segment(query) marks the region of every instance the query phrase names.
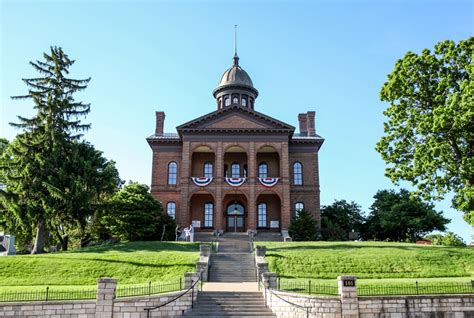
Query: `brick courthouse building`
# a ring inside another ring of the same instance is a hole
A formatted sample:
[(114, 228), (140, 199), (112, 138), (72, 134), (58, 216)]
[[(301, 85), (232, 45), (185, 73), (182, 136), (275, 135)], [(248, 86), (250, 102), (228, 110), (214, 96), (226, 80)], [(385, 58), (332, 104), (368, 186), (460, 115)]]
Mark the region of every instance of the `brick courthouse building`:
[(258, 93), (249, 76), (239, 65), (239, 58), (235, 54), (232, 67), (225, 71), (218, 86), (213, 92), (217, 105), (217, 110), (178, 126), (177, 133), (164, 133), (165, 112), (156, 112), (156, 131), (147, 140), (153, 151), (151, 193), (162, 202), (164, 209), (181, 225), (195, 224), (197, 230), (214, 231), (287, 231), (292, 216), (303, 208), (312, 213), (319, 222), (320, 216), (320, 190), (318, 168), (318, 152), (324, 140), (315, 132), (315, 111), (298, 114), (299, 133), (290, 125), (254, 110), (254, 106)]

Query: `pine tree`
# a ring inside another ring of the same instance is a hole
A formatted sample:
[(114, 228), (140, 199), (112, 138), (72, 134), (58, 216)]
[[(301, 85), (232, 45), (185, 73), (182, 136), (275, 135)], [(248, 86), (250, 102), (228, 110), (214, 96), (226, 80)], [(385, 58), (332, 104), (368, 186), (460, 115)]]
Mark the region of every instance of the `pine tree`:
[(297, 216), (292, 219), (289, 228), (289, 233), (294, 241), (314, 241), (318, 239), (317, 222), (309, 212), (303, 209), (298, 212)]
[(90, 105), (75, 101), (73, 97), (74, 93), (85, 89), (91, 78), (78, 80), (65, 77), (69, 74), (69, 68), (74, 62), (59, 47), (51, 47), (50, 54), (43, 53), (44, 61), (30, 62), (34, 69), (40, 73), (43, 77), (23, 79), (29, 89), (26, 95), (11, 97), (15, 99), (32, 99), (37, 113), (32, 118), (18, 117), (18, 123), (10, 123), (13, 126), (23, 130), (11, 144), (12, 158), (8, 164), (2, 163), (1, 169), (6, 170), (7, 189), (3, 194), (3, 200), (8, 210), (17, 218), (21, 219), (23, 223), (33, 225), (35, 229), (35, 237), (32, 254), (43, 252), (49, 227), (56, 221), (61, 214), (69, 215), (64, 206), (64, 194), (70, 190), (64, 187), (64, 180), (72, 179), (67, 170), (70, 156), (74, 153), (73, 144), (79, 140), (82, 132), (90, 128), (90, 124), (82, 124), (80, 119), (90, 111)]

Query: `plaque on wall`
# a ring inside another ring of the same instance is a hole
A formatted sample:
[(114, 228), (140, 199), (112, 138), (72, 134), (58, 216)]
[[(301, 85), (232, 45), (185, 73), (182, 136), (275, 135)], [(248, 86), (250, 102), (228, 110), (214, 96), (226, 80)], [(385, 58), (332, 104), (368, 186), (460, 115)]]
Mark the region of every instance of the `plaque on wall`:
[(270, 221), (270, 228), (279, 228), (279, 221)]
[(201, 221), (199, 220), (193, 220), (192, 223), (193, 227), (198, 228), (202, 227), (201, 226)]

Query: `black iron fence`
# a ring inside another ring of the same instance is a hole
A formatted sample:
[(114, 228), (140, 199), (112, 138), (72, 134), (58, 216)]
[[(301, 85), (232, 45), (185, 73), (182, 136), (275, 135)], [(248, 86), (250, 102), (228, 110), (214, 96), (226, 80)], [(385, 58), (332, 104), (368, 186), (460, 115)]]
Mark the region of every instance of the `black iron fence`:
[(91, 287), (90, 289), (68, 290), (64, 290), (48, 287), (43, 290), (31, 291), (0, 291), (0, 302), (10, 302), (33, 301), (48, 301), (71, 300), (81, 300), (96, 299), (96, 294), (97, 292), (96, 287)]
[(333, 284), (324, 282), (320, 282), (313, 280), (298, 280), (284, 279), (278, 278), (277, 283), (277, 289), (279, 290), (306, 294), (311, 295), (338, 295), (338, 288), (336, 284)]
[(474, 294), (474, 281), (469, 282), (450, 282), (428, 283), (423, 283), (417, 282), (410, 284), (391, 285), (390, 283), (373, 285), (358, 285), (357, 290), (358, 296), (384, 296), (407, 295), (425, 295), (448, 294)]
[(183, 289), (183, 282), (181, 278), (178, 280), (167, 282), (163, 282), (155, 283), (151, 282), (141, 285), (132, 285), (134, 286), (120, 285), (117, 286), (116, 295), (117, 298), (122, 297), (143, 296), (148, 295), (159, 294), (169, 292), (178, 291)]

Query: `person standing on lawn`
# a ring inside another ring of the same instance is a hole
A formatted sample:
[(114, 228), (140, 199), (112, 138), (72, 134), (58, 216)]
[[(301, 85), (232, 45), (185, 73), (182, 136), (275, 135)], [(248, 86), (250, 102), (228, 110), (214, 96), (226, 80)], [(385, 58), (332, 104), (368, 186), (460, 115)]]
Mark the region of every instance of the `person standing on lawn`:
[(190, 242), (194, 242), (194, 228), (193, 224), (191, 224), (189, 225), (190, 235)]
[(185, 235), (185, 241), (188, 242), (190, 241), (190, 229), (191, 228), (187, 227), (184, 229)]

